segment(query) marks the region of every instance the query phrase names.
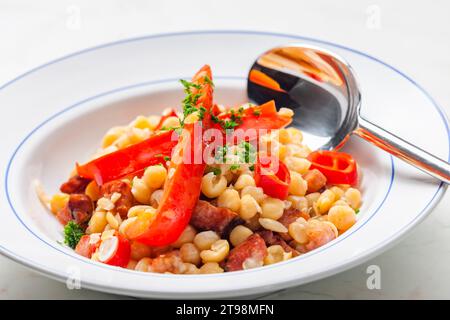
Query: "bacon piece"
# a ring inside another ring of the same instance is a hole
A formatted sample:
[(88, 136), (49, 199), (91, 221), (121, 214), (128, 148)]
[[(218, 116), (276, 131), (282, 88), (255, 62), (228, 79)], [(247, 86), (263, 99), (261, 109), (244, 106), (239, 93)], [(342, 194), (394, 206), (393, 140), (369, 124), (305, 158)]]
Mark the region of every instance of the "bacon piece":
[(271, 231), (267, 230), (263, 230), (258, 232), (258, 233), (264, 240), (267, 246), (278, 245), (282, 247), (285, 252), (292, 252), (292, 256), (298, 256), (300, 253), (286, 242), (279, 234), (276, 234)]
[(163, 254), (151, 260), (151, 263), (149, 267), (149, 271), (159, 273), (169, 273), (180, 274), (184, 272), (186, 268), (181, 258), (178, 250), (170, 252), (166, 254)]
[(306, 212), (293, 208), (288, 208), (290, 209), (285, 209), (282, 216), (278, 219), (278, 222), (282, 223), (286, 228), (288, 228), (290, 224), (294, 222), (299, 218), (301, 217), (305, 219), (305, 220), (309, 220), (310, 219), (310, 215)]
[(193, 227), (199, 230), (212, 230), (216, 232), (222, 236), (226, 236), (230, 230), (236, 226), (236, 225), (244, 223), (244, 221), (240, 219), (236, 213), (226, 208), (217, 207), (204, 200), (199, 200), (194, 210), (191, 218), (190, 223)]
[(244, 264), (247, 264), (252, 267), (261, 266), (263, 265), (264, 258), (267, 256), (267, 248), (264, 240), (259, 234), (255, 233), (248, 238), (243, 242), (230, 251), (229, 255), (225, 264), (226, 271), (236, 271), (244, 269)]
[(317, 169), (313, 169), (304, 174), (303, 177), (306, 181), (308, 186), (307, 191), (307, 193), (311, 193), (316, 192), (323, 188), (326, 184), (327, 180), (325, 176), (318, 170)]
[(118, 193), (122, 195), (115, 203), (115, 207), (116, 211), (122, 218), (126, 218), (129, 209), (133, 206), (134, 200), (129, 184), (123, 181), (119, 180), (115, 180), (109, 182), (102, 185), (100, 191), (103, 197), (110, 198), (113, 193)]
[(295, 249), (302, 253), (305, 253), (311, 251), (320, 247), (335, 239), (336, 237), (335, 231), (333, 229), (329, 224), (321, 221), (314, 220), (310, 220), (307, 225), (306, 234), (309, 240), (306, 244), (299, 244), (295, 245)]
[(71, 194), (75, 194), (73, 193), (79, 194), (84, 193), (85, 190), (87, 186), (90, 182), (91, 180), (76, 175), (72, 177), (66, 182), (64, 183), (60, 186), (60, 191), (64, 193)]
[(83, 194), (71, 194), (67, 203), (56, 215), (59, 221), (64, 225), (73, 220), (82, 227), (86, 227), (88, 222), (92, 215), (94, 208), (92, 200), (87, 195)]

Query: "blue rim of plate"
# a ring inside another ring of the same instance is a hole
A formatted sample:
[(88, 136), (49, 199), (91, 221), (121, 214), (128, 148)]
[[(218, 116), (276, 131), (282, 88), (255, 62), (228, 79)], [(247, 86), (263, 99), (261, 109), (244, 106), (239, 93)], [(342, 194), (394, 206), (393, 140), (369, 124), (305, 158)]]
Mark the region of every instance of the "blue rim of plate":
[[(281, 37), (289, 38), (297, 40), (310, 41), (331, 46), (352, 52), (358, 54), (378, 63), (392, 70), (410, 82), (430, 100), (442, 119), (446, 129), (449, 140), (449, 151), (450, 149), (450, 133), (448, 121), (442, 109), (426, 91), (411, 78), (406, 75), (402, 72), (378, 59), (360, 51), (327, 41), (301, 36), (279, 33), (253, 31), (221, 30), (215, 31), (196, 31), (159, 34), (127, 39), (101, 45), (79, 51), (48, 62), (31, 70), (0, 86), (0, 91), (12, 84), (28, 75), (55, 63), (80, 55), (84, 53), (104, 48), (131, 42), (167, 37), (209, 34), (242, 34)], [(21, 219), (17, 213), (11, 201), (8, 191), (8, 182), (9, 170), (16, 154), (29, 137), (41, 127), (63, 113), (68, 111), (89, 101), (111, 94), (147, 85), (162, 83), (176, 80), (180, 78), (172, 78), (136, 84), (108, 91), (91, 97), (78, 102), (64, 109), (50, 117), (33, 129), (21, 142), (13, 153), (7, 166), (5, 177), (5, 190), (9, 204), (13, 212), (25, 228), (41, 241), (60, 252), (64, 254), (88, 264), (113, 270), (138, 274), (137, 272), (130, 270), (116, 268), (101, 264), (97, 264), (87, 259), (83, 258), (62, 250), (54, 246), (34, 233)], [(351, 232), (345, 234), (333, 241), (328, 245), (317, 249), (301, 257), (287, 261), (283, 263), (296, 262), (302, 258), (306, 258), (323, 251), (331, 247), (350, 236), (364, 226), (378, 211), (387, 199), (393, 183), (395, 174), (394, 162), (391, 156), (391, 180), (387, 191), (382, 201), (375, 211), (361, 224)], [(444, 184), (440, 183), (435, 193), (431, 199), (427, 204), (412, 221), (402, 228), (402, 230), (407, 228), (417, 220), (429, 207), (435, 200), (438, 194), (445, 189)], [(0, 249), (8, 256), (16, 257), (18, 262), (24, 262), (29, 261), (30, 266), (37, 265), (35, 262), (15, 254), (1, 245)], [(233, 77), (226, 76), (215, 78), (222, 79), (234, 79), (243, 80), (243, 77)], [(253, 270), (246, 270), (245, 273), (262, 270), (260, 268)], [(385, 240), (381, 245), (392, 240), (395, 236)], [(51, 270), (47, 266), (42, 266), (42, 270)], [(231, 275), (236, 273), (226, 273), (221, 275)], [(54, 275), (59, 275), (59, 272), (53, 271)], [(263, 269), (267, 270), (271, 266), (267, 266)], [(172, 277), (167, 275), (159, 275), (166, 277)], [(151, 274), (154, 276), (159, 274)]]

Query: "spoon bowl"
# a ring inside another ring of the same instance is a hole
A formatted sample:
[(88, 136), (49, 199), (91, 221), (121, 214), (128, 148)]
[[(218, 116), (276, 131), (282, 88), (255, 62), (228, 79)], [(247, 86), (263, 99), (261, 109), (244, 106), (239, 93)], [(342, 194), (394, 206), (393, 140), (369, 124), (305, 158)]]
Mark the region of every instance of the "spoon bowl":
[(339, 150), (345, 143), (351, 134), (355, 134), (399, 158), (446, 183), (450, 183), (450, 164), (423, 150), (361, 117), (360, 112), (362, 100), (361, 92), (354, 72), (348, 62), (334, 53), (314, 46), (298, 44), (293, 44), (268, 50), (256, 59), (249, 71), (247, 85), (247, 93), (250, 100), (258, 104), (272, 100), (276, 102), (277, 107), (286, 107), (294, 110), (294, 116), (292, 125), (303, 131), (309, 145), (314, 149)]

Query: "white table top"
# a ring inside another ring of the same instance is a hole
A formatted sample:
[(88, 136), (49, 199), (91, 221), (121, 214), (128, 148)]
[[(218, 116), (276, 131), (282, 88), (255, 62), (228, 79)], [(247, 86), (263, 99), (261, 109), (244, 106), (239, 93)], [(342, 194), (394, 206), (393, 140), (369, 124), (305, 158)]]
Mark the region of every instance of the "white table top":
[[(450, 1), (435, 1), (432, 6), (421, 4), (414, 5), (411, 1), (365, 0), (355, 0), (342, 2), (318, 0), (305, 2), (279, 0), (275, 2), (264, 0), (240, 1), (219, 1), (207, 0), (192, 2), (180, 1), (166, 2), (102, 0), (97, 1), (81, 0), (66, 1), (56, 0), (34, 1), (28, 0), (2, 0), (0, 4), (0, 83), (4, 83), (21, 73), (57, 57), (88, 47), (120, 39), (155, 33), (192, 30), (217, 29), (258, 30), (290, 33), (318, 38), (342, 44), (371, 54), (395, 66), (418, 81), (450, 115), (450, 41), (450, 21), (448, 17)], [(448, 192), (428, 218), (400, 243), (383, 254), (362, 265), (332, 277), (299, 287), (266, 296), (272, 298), (295, 299), (355, 299), (359, 298), (438, 299), (450, 298), (450, 235), (450, 195)], [(54, 299), (107, 298), (116, 299), (121, 297), (85, 290), (68, 290), (65, 285), (39, 275), (5, 258), (0, 256), (0, 299)], [(366, 270), (369, 265), (378, 265), (381, 270), (381, 290), (368, 290), (366, 283), (368, 276)], [(434, 51), (431, 57), (430, 48)]]

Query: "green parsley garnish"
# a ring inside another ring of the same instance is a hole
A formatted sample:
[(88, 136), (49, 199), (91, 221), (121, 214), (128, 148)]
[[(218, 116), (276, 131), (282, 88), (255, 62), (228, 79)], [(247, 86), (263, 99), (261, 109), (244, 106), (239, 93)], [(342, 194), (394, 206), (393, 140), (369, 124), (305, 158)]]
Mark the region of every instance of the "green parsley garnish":
[(74, 221), (70, 221), (65, 225), (64, 230), (64, 243), (73, 249), (75, 248), (81, 238), (84, 234), (84, 231), (81, 226), (80, 226), (76, 223)]
[(162, 158), (166, 161), (169, 161), (170, 159), (170, 157), (169, 156), (165, 156)]
[(199, 120), (203, 120), (204, 119), (205, 111), (206, 113), (206, 108), (205, 108), (202, 106), (199, 107), (199, 112), (198, 116)]
[(254, 110), (253, 113), (254, 116), (260, 116), (261, 115), (261, 111), (259, 110)]
[[(182, 102), (183, 106), (183, 118), (180, 122), (182, 128), (184, 125), (184, 121), (188, 115), (189, 115), (200, 110), (197, 106), (198, 99), (201, 97), (201, 94), (199, 93), (194, 94), (192, 91), (192, 87), (198, 90), (201, 89), (201, 85), (190, 82), (186, 80), (180, 79), (180, 81), (184, 88), (184, 92), (186, 93), (186, 96)], [(199, 107), (204, 109), (203, 114), (204, 116), (204, 111), (206, 111), (206, 109), (202, 107)]]
[(177, 132), (178, 134), (178, 131), (176, 131), (181, 129), (181, 127), (176, 127), (170, 126), (172, 127), (166, 127), (164, 126), (162, 127), (158, 130), (164, 131), (168, 131), (173, 130)]
[(360, 210), (359, 208), (355, 210), (355, 214), (357, 214), (361, 211)]
[(255, 166), (253, 163), (250, 167), (249, 165), (249, 170), (252, 171), (254, 171), (255, 167)]
[(222, 147), (217, 147), (215, 154), (215, 159), (221, 163), (225, 163), (226, 159), (226, 157), (228, 150), (228, 146), (226, 145)]
[(221, 169), (217, 167), (212, 167), (208, 166), (206, 170), (207, 173), (212, 172), (214, 172), (212, 173), (216, 176), (221, 174)]
[(209, 76), (206, 75), (204, 78), (204, 82), (207, 84), (212, 85), (210, 86), (215, 87), (214, 83), (212, 81), (209, 77)]
[(238, 164), (233, 164), (230, 166), (230, 170), (236, 170), (240, 168), (240, 165)]
[(239, 144), (239, 147), (243, 149), (243, 150), (239, 152), (239, 157), (241, 162), (244, 163), (254, 163), (256, 159), (256, 149), (250, 142), (244, 141)]

